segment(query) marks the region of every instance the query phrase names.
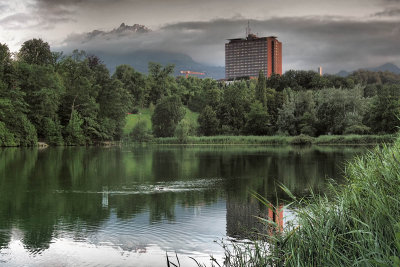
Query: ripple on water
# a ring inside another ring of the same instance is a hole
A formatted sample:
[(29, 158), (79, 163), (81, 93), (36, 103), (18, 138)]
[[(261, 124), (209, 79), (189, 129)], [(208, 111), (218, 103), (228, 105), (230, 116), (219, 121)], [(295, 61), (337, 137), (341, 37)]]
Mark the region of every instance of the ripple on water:
[(56, 193), (63, 193), (86, 194), (99, 194), (122, 195), (144, 194), (165, 193), (171, 192), (176, 193), (188, 191), (198, 191), (214, 189), (216, 184), (220, 183), (224, 180), (220, 178), (214, 178), (212, 179), (202, 179), (186, 181), (160, 182), (153, 184), (140, 184), (124, 185), (117, 188), (109, 188), (105, 186), (101, 191), (99, 190), (55, 190)]

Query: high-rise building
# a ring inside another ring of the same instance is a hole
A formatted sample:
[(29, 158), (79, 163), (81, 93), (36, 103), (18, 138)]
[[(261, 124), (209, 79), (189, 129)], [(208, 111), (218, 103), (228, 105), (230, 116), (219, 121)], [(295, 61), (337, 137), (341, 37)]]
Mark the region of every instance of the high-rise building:
[(226, 79), (232, 79), (242, 77), (257, 77), (261, 69), (266, 76), (269, 77), (273, 74), (277, 74), (282, 75), (282, 43), (277, 40), (277, 37), (273, 36), (267, 37), (260, 37), (250, 33), (250, 29), (248, 27), (247, 36), (246, 38), (227, 39), (230, 41), (225, 44), (225, 75)]

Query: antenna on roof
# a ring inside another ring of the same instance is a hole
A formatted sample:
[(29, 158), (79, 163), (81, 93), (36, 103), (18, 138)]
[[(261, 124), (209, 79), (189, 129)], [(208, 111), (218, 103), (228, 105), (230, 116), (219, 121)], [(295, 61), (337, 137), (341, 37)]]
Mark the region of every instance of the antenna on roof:
[(246, 29), (246, 37), (249, 37), (247, 36), (251, 34), (250, 23), (248, 19), (248, 25)]

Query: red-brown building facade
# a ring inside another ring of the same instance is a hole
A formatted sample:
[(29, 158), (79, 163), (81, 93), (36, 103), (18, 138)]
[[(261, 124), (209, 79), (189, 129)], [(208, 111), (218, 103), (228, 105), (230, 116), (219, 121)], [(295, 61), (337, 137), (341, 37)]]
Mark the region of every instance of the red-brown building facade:
[(266, 77), (270, 77), (273, 73), (276, 74), (282, 75), (282, 43), (277, 40), (277, 37), (273, 36), (267, 37), (258, 37), (253, 34), (248, 34), (247, 38), (243, 38), (229, 39), (229, 42), (225, 44), (225, 75), (226, 79), (233, 79), (241, 77), (257, 77), (260, 70), (262, 70)]

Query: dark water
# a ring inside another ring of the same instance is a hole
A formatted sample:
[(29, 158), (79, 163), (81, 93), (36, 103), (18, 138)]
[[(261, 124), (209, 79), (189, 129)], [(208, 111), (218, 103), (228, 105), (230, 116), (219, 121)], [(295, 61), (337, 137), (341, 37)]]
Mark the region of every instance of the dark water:
[[(275, 184), (284, 184), (293, 192), (299, 195), (307, 194), (309, 188), (322, 192), (326, 187), (327, 177), (341, 181), (345, 162), (356, 155), (365, 152), (367, 148), (331, 147), (313, 147), (309, 148), (238, 146), (139, 146), (135, 147), (89, 148), (49, 148), (45, 150), (13, 148), (0, 150), (0, 265), (17, 266), (165, 266), (165, 251), (174, 256), (174, 251), (179, 253), (182, 266), (196, 266), (188, 256), (192, 256), (205, 263), (211, 254), (218, 258), (224, 256), (221, 248), (214, 240), (232, 237), (243, 239), (250, 238), (247, 229), (264, 227), (252, 216), (269, 213), (249, 192), (256, 192), (265, 196), (272, 202), (285, 197)], [(285, 220), (292, 215), (289, 210), (283, 210)]]

